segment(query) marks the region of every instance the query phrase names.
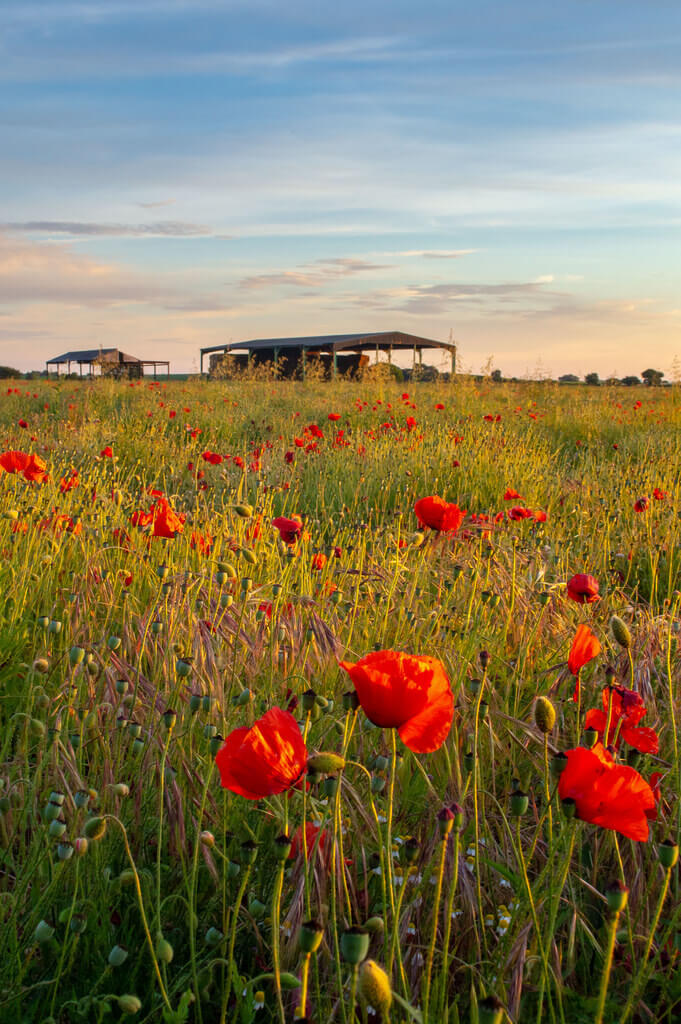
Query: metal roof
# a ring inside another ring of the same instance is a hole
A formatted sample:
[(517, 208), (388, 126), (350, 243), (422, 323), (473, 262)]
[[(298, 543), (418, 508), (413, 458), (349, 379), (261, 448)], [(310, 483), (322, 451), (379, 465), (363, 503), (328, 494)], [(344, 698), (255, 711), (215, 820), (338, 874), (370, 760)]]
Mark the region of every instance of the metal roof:
[(98, 349), (87, 350), (76, 350), (68, 352), (47, 361), (52, 364), (73, 362), (92, 363), (101, 361), (107, 362), (138, 363), (142, 361), (136, 357), (122, 352), (115, 348)]
[(265, 349), (290, 349), (297, 348), (336, 351), (344, 349), (358, 350), (380, 348), (443, 348), (449, 350), (455, 349), (454, 345), (444, 342), (412, 335), (397, 331), (348, 334), (261, 339), (256, 339), (207, 347), (200, 350), (202, 355), (214, 352), (226, 352), (242, 349), (253, 351)]

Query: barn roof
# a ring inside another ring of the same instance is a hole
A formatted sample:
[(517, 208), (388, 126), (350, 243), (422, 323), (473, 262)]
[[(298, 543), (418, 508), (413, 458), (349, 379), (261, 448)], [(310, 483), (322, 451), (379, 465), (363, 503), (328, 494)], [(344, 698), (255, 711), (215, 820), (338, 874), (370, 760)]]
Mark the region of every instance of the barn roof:
[(70, 362), (93, 363), (97, 362), (132, 363), (139, 363), (143, 361), (136, 357), (125, 353), (115, 348), (99, 348), (87, 350), (72, 350), (47, 361), (52, 364), (61, 364)]
[(256, 351), (264, 349), (311, 349), (333, 351), (348, 349), (359, 351), (364, 349), (385, 348), (443, 348), (449, 350), (456, 348), (453, 344), (395, 331), (346, 334), (262, 339), (258, 339), (212, 346), (200, 349), (202, 355), (214, 352), (238, 350)]

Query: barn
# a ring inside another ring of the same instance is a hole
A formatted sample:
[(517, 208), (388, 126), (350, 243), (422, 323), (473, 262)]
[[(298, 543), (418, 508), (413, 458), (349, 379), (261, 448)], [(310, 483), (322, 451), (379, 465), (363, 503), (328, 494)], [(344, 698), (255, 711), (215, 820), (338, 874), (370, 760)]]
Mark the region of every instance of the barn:
[(84, 366), (86, 376), (95, 376), (96, 372), (104, 376), (138, 378), (144, 376), (144, 367), (153, 367), (153, 376), (156, 377), (158, 367), (164, 368), (169, 375), (169, 360), (144, 360), (121, 351), (115, 348), (99, 348), (88, 350), (73, 350), (46, 361), (47, 374), (49, 378), (51, 370), (59, 376), (61, 367), (65, 367), (67, 375), (71, 373), (71, 366), (77, 366), (80, 377), (84, 375)]

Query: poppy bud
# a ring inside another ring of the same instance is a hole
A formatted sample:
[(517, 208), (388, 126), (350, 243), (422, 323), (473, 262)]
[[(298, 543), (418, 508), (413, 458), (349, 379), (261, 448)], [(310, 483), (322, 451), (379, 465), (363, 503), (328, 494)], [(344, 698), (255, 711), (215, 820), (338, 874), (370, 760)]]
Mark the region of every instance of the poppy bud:
[(438, 828), (441, 837), (446, 838), (452, 831), (454, 824), (455, 816), (453, 811), (448, 807), (442, 807), (437, 813)]
[(191, 694), (189, 704), (190, 713), (193, 714), (197, 713), (201, 705), (201, 696), (197, 694)]
[(307, 765), (308, 770), (316, 773), (327, 774), (333, 773), (342, 770), (345, 766), (345, 760), (338, 754), (331, 752), (320, 752), (312, 755), (308, 758)]
[(129, 786), (125, 783), (118, 783), (116, 784), (111, 784), (110, 788), (113, 794), (119, 797), (127, 797), (130, 792)]
[(86, 917), (80, 914), (74, 914), (70, 921), (69, 927), (72, 933), (77, 934), (82, 934), (85, 930), (87, 923)]
[(310, 954), (317, 951), (322, 941), (323, 935), (323, 927), (317, 920), (311, 920), (301, 924), (299, 935), (299, 943), (301, 951), (306, 954)]
[(78, 837), (73, 844), (74, 851), (76, 856), (80, 857), (84, 856), (87, 852), (88, 846), (88, 839), (84, 837)]
[(483, 671), (487, 669), (490, 659), (490, 655), (488, 651), (483, 649), (479, 653), (479, 660)]
[(618, 644), (623, 648), (628, 650), (631, 645), (631, 635), (624, 621), (614, 614), (610, 620), (610, 627), (614, 637)]
[(236, 706), (244, 706), (248, 704), (253, 698), (253, 694), (249, 688), (245, 688), (238, 694), (234, 702)]
[(165, 964), (171, 964), (174, 955), (174, 951), (172, 946), (160, 933), (157, 938), (155, 951), (158, 960)]
[(536, 700), (534, 708), (534, 716), (536, 727), (545, 735), (551, 732), (555, 726), (556, 718), (556, 710), (549, 698), (540, 695)]
[(355, 965), (360, 963), (365, 959), (368, 952), (370, 937), (368, 932), (364, 929), (357, 926), (353, 926), (342, 933), (340, 943), (340, 949), (344, 960), (349, 963)]
[(126, 994), (117, 998), (118, 1008), (124, 1013), (131, 1015), (133, 1015), (139, 1012), (142, 1006), (141, 1000), (135, 995)]
[(497, 997), (492, 995), (481, 999), (478, 1004), (478, 1018), (479, 1024), (501, 1024), (503, 1017), (504, 1010), (503, 1005)]
[(101, 817), (92, 817), (85, 822), (84, 829), (85, 835), (88, 839), (96, 841), (102, 838), (106, 831), (107, 824), (105, 819)]
[(515, 816), (519, 817), (526, 813), (529, 805), (529, 795), (518, 789), (512, 792), (510, 796), (510, 801), (511, 813)]
[(121, 638), (114, 635), (110, 635), (107, 640), (107, 645), (111, 651), (116, 651), (120, 647), (121, 643)]
[(661, 865), (668, 870), (672, 869), (677, 863), (679, 856), (679, 846), (670, 840), (666, 840), (658, 845), (658, 855)]
[(45, 658), (37, 658), (33, 663), (33, 669), (38, 672), (42, 674), (48, 673), (50, 668), (49, 661)]
[(284, 833), (274, 838), (274, 850), (276, 859), (282, 862), (288, 858), (292, 843), (291, 837)]
[[(241, 548), (239, 552), (244, 561), (251, 565), (257, 565), (258, 561), (256, 554), (250, 549), (246, 548)], [(242, 590), (243, 588), (243, 581), (242, 579)], [(249, 582), (250, 585), (250, 579)]]
[(249, 518), (253, 516), (253, 512), (254, 510), (252, 506), (247, 504), (240, 504), (233, 507), (238, 516), (242, 518)]
[(72, 666), (76, 666), (82, 663), (85, 657), (85, 652), (83, 648), (78, 646), (71, 646), (69, 653), (69, 661)]
[(605, 893), (609, 909), (613, 912), (618, 913), (624, 910), (628, 901), (629, 889), (618, 880), (611, 883), (607, 888)]
[(199, 838), (202, 844), (210, 848), (214, 847), (215, 843), (215, 839), (213, 833), (207, 830), (203, 830), (200, 834)]
[(43, 944), (49, 942), (53, 937), (55, 930), (50, 924), (43, 919), (42, 918), (36, 927), (34, 933), (34, 937), (37, 942)]
[(375, 1009), (385, 1018), (391, 1006), (393, 997), (389, 978), (385, 971), (373, 960), (368, 960), (363, 963), (360, 973), (359, 984), (359, 992), (363, 999)]
[(371, 935), (378, 935), (383, 933), (385, 926), (383, 918), (377, 915), (368, 918), (364, 925), (365, 930)]
[(467, 774), (470, 774), (473, 770), (474, 765), (475, 761), (475, 754), (471, 751), (467, 751), (463, 757), (464, 768)]

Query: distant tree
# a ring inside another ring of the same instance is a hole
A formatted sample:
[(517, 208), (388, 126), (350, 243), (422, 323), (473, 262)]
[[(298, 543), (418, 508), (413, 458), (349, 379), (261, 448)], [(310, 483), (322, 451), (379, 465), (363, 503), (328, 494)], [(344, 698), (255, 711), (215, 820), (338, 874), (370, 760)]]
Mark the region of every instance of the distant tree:
[(574, 374), (564, 374), (558, 378), (559, 383), (564, 384), (570, 384), (579, 383), (579, 377)]
[(584, 381), (587, 385), (596, 386), (600, 385), (600, 380), (598, 372), (592, 372), (585, 375)]
[(502, 374), (500, 369), (494, 369), (491, 374), (491, 380), (497, 382), (502, 382), (503, 380)]
[(0, 379), (18, 378), (22, 378), (22, 373), (19, 371), (10, 367), (4, 366), (0, 366)]
[(621, 379), (620, 383), (625, 386), (636, 386), (641, 384), (640, 379), (636, 376), (630, 375), (625, 377)]
[(642, 379), (647, 386), (660, 386), (664, 376), (663, 372), (652, 369), (646, 369), (641, 374)]

